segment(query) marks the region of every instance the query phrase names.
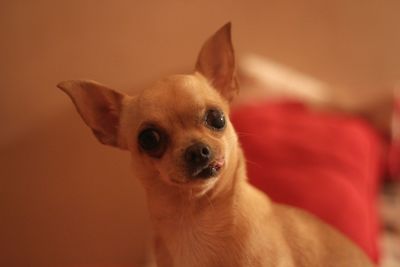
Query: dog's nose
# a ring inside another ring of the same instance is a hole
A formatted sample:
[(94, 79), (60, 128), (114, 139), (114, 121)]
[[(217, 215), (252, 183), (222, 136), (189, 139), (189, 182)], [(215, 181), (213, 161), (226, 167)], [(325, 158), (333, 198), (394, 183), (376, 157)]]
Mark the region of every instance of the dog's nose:
[(203, 143), (197, 143), (188, 147), (185, 152), (185, 159), (186, 163), (193, 167), (202, 166), (209, 162), (212, 156), (212, 154), (211, 150), (209, 146)]

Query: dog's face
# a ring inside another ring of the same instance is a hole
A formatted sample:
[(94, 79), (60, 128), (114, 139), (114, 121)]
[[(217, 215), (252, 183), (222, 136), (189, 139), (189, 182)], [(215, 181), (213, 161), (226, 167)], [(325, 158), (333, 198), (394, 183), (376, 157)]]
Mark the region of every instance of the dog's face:
[(203, 46), (197, 61), (195, 73), (190, 75), (173, 75), (159, 81), (139, 94), (133, 97), (125, 95), (96, 83), (88, 81), (71, 81), (60, 83), (59, 87), (65, 91), (72, 99), (85, 122), (91, 127), (96, 136), (102, 143), (130, 150), (133, 160), (134, 169), (145, 183), (156, 179), (170, 185), (189, 188), (198, 187), (209, 187), (213, 185), (229, 166), (233, 148), (237, 146), (237, 138), (229, 119), (229, 103), (238, 90), (234, 70), (233, 50), (230, 40), (230, 24), (227, 24), (211, 37)]
[(237, 143), (236, 136), (228, 118), (229, 109), (227, 101), (214, 89), (201, 74), (193, 75), (175, 75), (162, 80), (132, 99), (131, 103), (127, 105), (126, 112), (122, 118), (121, 124), (123, 137), (132, 155), (135, 169), (141, 168), (147, 172), (147, 176), (157, 176), (166, 183), (182, 186), (191, 186), (212, 183), (224, 170), (229, 162), (230, 149)]

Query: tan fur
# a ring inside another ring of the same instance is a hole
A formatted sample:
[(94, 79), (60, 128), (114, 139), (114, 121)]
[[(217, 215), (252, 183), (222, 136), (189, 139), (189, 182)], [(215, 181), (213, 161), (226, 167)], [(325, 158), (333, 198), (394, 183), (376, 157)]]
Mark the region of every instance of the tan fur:
[[(204, 113), (211, 108), (219, 108), (229, 117), (229, 103), (238, 90), (235, 75), (233, 52), (230, 40), (230, 24), (227, 24), (208, 40), (203, 47), (196, 64), (196, 73), (189, 75), (176, 75), (165, 78), (136, 96), (130, 97), (89, 81), (72, 81), (60, 83), (59, 87), (69, 94), (87, 125), (93, 129), (99, 139), (104, 143), (131, 151), (134, 174), (141, 180), (146, 191), (150, 214), (155, 232), (154, 247), (159, 267), (266, 266), (372, 266), (362, 251), (337, 231), (310, 215), (297, 209), (272, 203), (270, 199), (247, 182), (245, 163), (236, 133), (228, 119), (224, 131), (214, 131), (204, 126)], [(206, 179), (195, 179), (188, 177), (181, 153), (194, 141), (200, 141), (209, 145), (217, 158), (223, 159), (224, 164), (217, 176)], [(140, 149), (138, 143), (138, 133), (148, 125), (157, 125), (168, 137), (167, 147), (161, 157), (151, 157)]]

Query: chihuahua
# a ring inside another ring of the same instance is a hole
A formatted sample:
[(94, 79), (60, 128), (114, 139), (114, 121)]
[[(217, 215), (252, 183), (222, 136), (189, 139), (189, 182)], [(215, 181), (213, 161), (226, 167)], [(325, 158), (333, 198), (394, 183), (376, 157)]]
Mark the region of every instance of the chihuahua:
[(140, 180), (146, 192), (150, 216), (154, 229), (154, 249), (158, 267), (176, 267), (293, 266), (335, 266), (364, 267), (372, 265), (363, 252), (339, 232), (308, 213), (295, 208), (274, 203), (266, 195), (249, 184), (247, 180), (245, 160), (235, 131), (229, 119), (229, 104), (238, 92), (238, 85), (235, 73), (235, 61), (231, 38), (231, 26), (229, 22), (207, 40), (199, 53), (194, 73), (186, 75), (172, 75), (161, 80), (132, 97), (92, 81), (82, 80), (65, 81), (58, 84), (59, 88), (69, 95), (85, 123), (91, 128), (94, 134), (101, 143), (130, 151), (134, 173)]

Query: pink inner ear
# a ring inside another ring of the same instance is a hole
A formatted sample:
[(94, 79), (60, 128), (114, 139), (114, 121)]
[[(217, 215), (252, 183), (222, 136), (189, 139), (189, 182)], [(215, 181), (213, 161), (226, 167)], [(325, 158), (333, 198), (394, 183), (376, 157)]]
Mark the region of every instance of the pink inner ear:
[(103, 106), (98, 106), (96, 113), (96, 119), (97, 129), (93, 128), (92, 129), (97, 138), (104, 144), (116, 146), (118, 144), (117, 140), (119, 124), (119, 112), (111, 106)]
[(122, 95), (113, 91), (104, 91), (100, 94), (96, 96), (93, 105), (94, 115), (94, 119), (92, 129), (94, 133), (101, 143), (114, 146), (118, 146), (118, 141), (119, 119), (120, 114), (121, 110)]

